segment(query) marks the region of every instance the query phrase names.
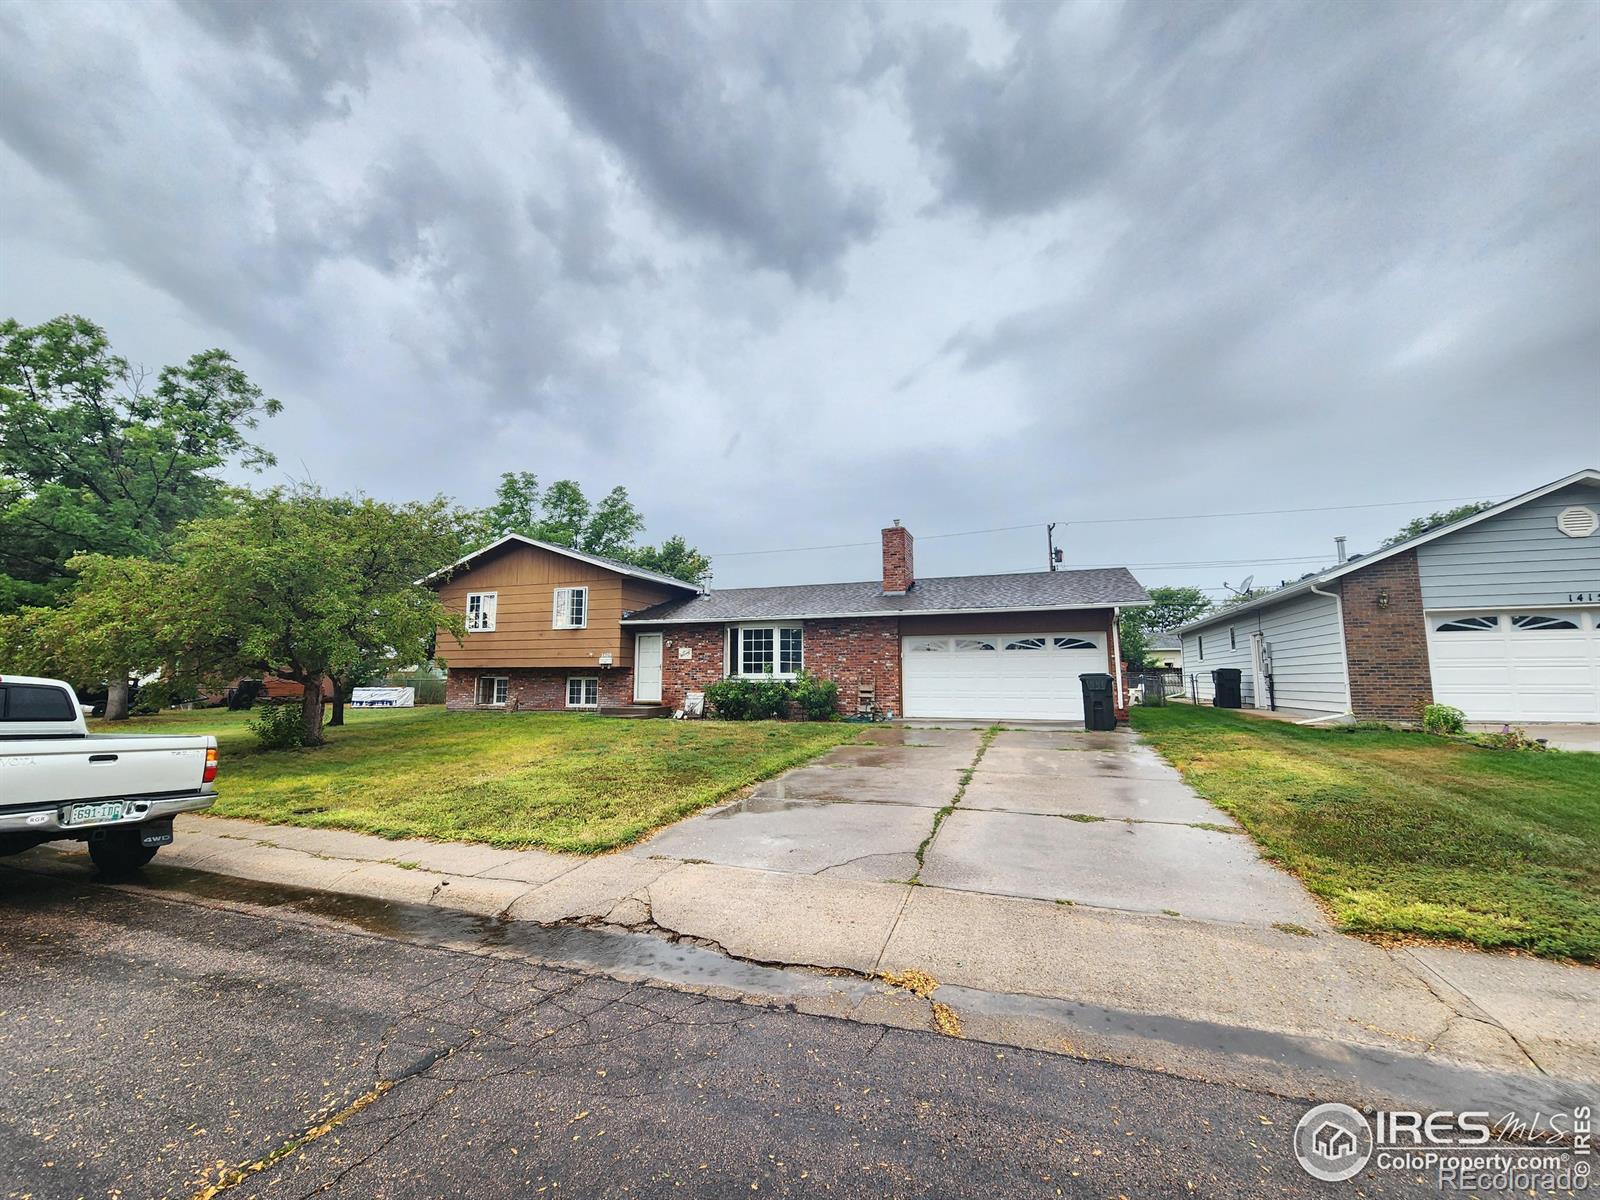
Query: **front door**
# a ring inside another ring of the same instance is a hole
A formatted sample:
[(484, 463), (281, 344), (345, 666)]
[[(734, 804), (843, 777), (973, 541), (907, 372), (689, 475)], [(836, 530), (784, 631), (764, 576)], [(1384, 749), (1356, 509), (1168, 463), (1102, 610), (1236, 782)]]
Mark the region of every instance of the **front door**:
[(1271, 693), (1268, 680), (1269, 662), (1263, 633), (1255, 632), (1250, 635), (1253, 691), (1253, 706), (1259, 708), (1269, 708), (1271, 704)]
[(634, 698), (636, 702), (659, 703), (662, 698), (663, 635), (659, 633), (641, 633), (636, 636), (634, 675)]

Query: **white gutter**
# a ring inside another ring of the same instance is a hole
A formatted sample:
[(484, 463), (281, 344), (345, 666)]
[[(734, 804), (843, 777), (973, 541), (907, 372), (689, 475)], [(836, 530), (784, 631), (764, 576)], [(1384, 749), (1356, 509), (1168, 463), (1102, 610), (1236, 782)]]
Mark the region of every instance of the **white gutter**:
[(1116, 706), (1119, 710), (1125, 708), (1124, 701), (1121, 671), (1122, 665), (1120, 650), (1120, 608), (1114, 606), (1112, 610), (1113, 616), (1111, 631), (1114, 661), (1114, 672), (1116, 695)]
[(1346, 712), (1353, 714), (1353, 705), (1352, 701), (1345, 628), (1341, 594), (1322, 591), (1313, 583), (1309, 590), (1311, 594), (1334, 600), (1339, 628), (1339, 644), (1346, 691)]

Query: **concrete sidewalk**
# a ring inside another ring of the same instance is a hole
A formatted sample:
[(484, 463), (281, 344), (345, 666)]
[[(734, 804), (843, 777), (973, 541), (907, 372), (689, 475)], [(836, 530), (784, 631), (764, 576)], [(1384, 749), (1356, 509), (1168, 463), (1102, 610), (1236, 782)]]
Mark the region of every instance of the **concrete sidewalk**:
[[(1128, 912), (935, 887), (780, 872), (622, 853), (592, 859), (192, 817), (181, 820), (177, 842), (162, 853), (159, 866), (463, 913), (508, 923), (563, 924), (687, 941), (749, 963), (830, 970), (865, 977), (914, 969), (928, 972), (975, 1035), (1245, 1083), (1277, 1082), (1297, 1054), (1358, 1068), (1374, 1056), (1411, 1063), (1491, 1072), (1505, 1078), (1600, 1081), (1600, 970), (1440, 947), (1387, 950), (1343, 935)], [(50, 872), (89, 873), (82, 853), (44, 846), (13, 861)]]

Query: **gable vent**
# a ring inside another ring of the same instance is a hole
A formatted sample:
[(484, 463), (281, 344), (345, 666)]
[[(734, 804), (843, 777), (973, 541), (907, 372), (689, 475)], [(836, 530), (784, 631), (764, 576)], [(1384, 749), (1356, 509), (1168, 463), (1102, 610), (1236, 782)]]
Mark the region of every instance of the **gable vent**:
[(1575, 538), (1588, 537), (1600, 528), (1600, 517), (1590, 508), (1583, 506), (1571, 506), (1561, 511), (1556, 518), (1557, 527), (1565, 535)]

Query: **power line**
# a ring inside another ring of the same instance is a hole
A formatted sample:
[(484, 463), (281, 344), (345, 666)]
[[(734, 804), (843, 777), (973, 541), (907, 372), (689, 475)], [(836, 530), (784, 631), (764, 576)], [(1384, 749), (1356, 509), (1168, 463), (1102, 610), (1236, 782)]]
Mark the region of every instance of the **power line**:
[[(1479, 496), (1459, 496), (1444, 498), (1246, 511), (1109, 518), (1093, 518), (1056, 522), (1064, 526), (1099, 524), (1134, 523), (1200, 519), (1209, 520), (1270, 515), (1285, 515), (1464, 502), (1483, 498)], [(718, 553), (710, 555), (712, 559), (870, 547), (878, 545), (875, 540), (858, 542)], [(947, 538), (973, 536), (1038, 528), (1046, 522), (1030, 522), (1021, 524), (975, 530), (919, 535), (918, 540), (926, 541)]]

